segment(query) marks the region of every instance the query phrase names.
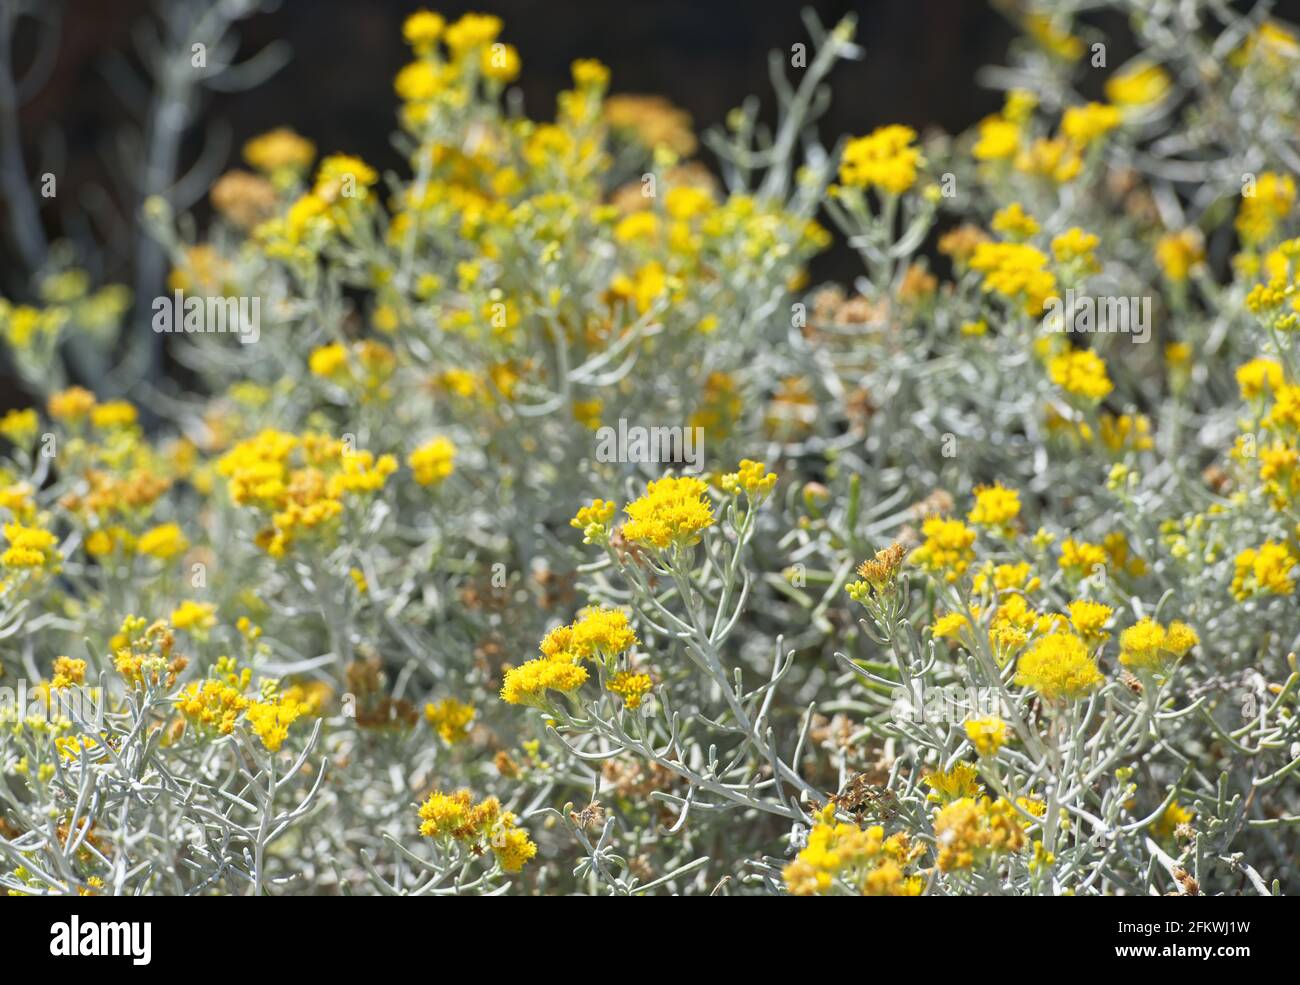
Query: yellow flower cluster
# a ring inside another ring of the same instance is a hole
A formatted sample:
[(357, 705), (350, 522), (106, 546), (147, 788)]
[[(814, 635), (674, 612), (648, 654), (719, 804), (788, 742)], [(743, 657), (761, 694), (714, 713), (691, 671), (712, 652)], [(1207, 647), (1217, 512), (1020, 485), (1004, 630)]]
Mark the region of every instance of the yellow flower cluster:
[(956, 582), (975, 559), (974, 548), (976, 532), (956, 518), (929, 517), (921, 526), (925, 541), (912, 553), (911, 560), (930, 572), (943, 575), (948, 582)]
[(449, 745), (453, 745), (467, 738), (469, 734), (469, 727), (475, 716), (476, 710), (473, 706), (449, 697), (438, 702), (426, 704), (424, 710), (425, 719), (443, 741)]
[(725, 493), (734, 494), (743, 491), (751, 501), (757, 502), (766, 497), (775, 486), (777, 479), (776, 473), (767, 472), (764, 463), (742, 458), (737, 472), (724, 474), (718, 482)]
[(1043, 252), (1028, 244), (1007, 242), (983, 242), (977, 245), (970, 260), (970, 267), (983, 275), (983, 290), (1000, 294), (1021, 307), (1025, 314), (1035, 318), (1042, 314), (1048, 298), (1057, 293), (1056, 277), (1046, 267), (1049, 258)]
[(1105, 681), (1082, 638), (1070, 632), (1058, 632), (1046, 635), (1034, 641), (1018, 661), (1015, 682), (1036, 691), (1049, 702), (1080, 700), (1098, 688)]
[(1112, 615), (1114, 610), (1110, 607), (1092, 600), (1075, 600), (1069, 604), (1068, 609), (1070, 624), (1091, 650), (1109, 639), (1110, 635), (1106, 630), (1106, 626)]
[(652, 689), (653, 681), (649, 675), (642, 673), (636, 673), (629, 671), (618, 671), (610, 677), (606, 684), (606, 689), (623, 699), (626, 708), (635, 709), (640, 706), (644, 696)]
[(969, 719), (964, 724), (964, 730), (968, 739), (980, 756), (994, 756), (1007, 740), (1007, 723), (997, 716), (988, 717)]
[(190, 600), (184, 600), (177, 608), (173, 610), (169, 618), (172, 627), (178, 630), (196, 630), (201, 631), (213, 628), (216, 624), (216, 605), (212, 603), (201, 603)]
[(248, 705), (245, 711), (245, 716), (253, 733), (258, 737), (267, 750), (274, 752), (279, 750), (288, 736), (289, 727), (308, 711), (304, 704), (288, 694), (281, 693), (267, 696)]
[(1296, 185), (1293, 177), (1272, 172), (1260, 173), (1253, 184), (1243, 189), (1241, 206), (1236, 221), (1236, 228), (1244, 243), (1251, 245), (1260, 243), (1270, 238), (1279, 224), (1290, 212), (1294, 205), (1296, 197)]
[(503, 809), (496, 797), (489, 797), (474, 805), (469, 790), (461, 790), (450, 795), (434, 790), (419, 808), (420, 834), (425, 837), (463, 844), (473, 855), (481, 855), (487, 848), (491, 849), (502, 870), (508, 873), (516, 873), (537, 854), (537, 848), (524, 830), (517, 827), (515, 815)]
[(252, 700), (244, 694), (251, 677), (251, 671), (247, 668), (236, 673), (232, 667), (218, 666), (217, 673), (221, 676), (189, 684), (182, 691), (177, 701), (178, 709), (187, 721), (203, 729), (215, 731), (219, 735), (228, 735), (234, 732), (239, 717), (249, 706)]
[[(364, 499), (383, 488), (388, 477), (398, 469), (394, 455), (375, 456), (368, 450), (350, 450), (346, 443), (313, 432), (300, 437), (269, 428), (235, 446), (217, 462), (217, 472), (226, 477), (231, 501), (269, 514), (270, 525), (257, 534), (256, 542), (274, 557), (283, 557), (299, 536), (329, 534), (344, 511), (346, 499), (352, 495)], [(302, 465), (294, 468), (290, 458), (296, 452), (301, 455)]]
[(944, 872), (969, 869), (986, 864), (1001, 855), (1020, 852), (1027, 844), (1026, 826), (1028, 822), (1020, 816), (1015, 805), (1001, 797), (995, 800), (965, 796), (952, 801), (938, 811), (933, 821), (938, 867)]
[(575, 622), (551, 630), (538, 645), (542, 656), (507, 671), (500, 694), (501, 698), (508, 703), (545, 707), (547, 690), (570, 693), (578, 689), (588, 678), (587, 670), (579, 664), (583, 661), (598, 661), (607, 667), (638, 642), (624, 612), (611, 609), (591, 608), (583, 611)]
[(1161, 101), (1173, 85), (1168, 74), (1160, 65), (1145, 61), (1136, 61), (1108, 79), (1105, 86), (1105, 95), (1112, 104), (1123, 107), (1145, 106)]
[(417, 483), (423, 486), (431, 486), (439, 484), (453, 473), (456, 447), (450, 440), (442, 436), (438, 436), (419, 446), (408, 456), (407, 463), (413, 472)]
[(864, 602), (870, 594), (883, 595), (891, 590), (906, 554), (906, 549), (900, 544), (896, 543), (875, 553), (873, 558), (863, 562), (856, 571), (862, 580), (846, 584), (846, 590), (855, 601)]
[(589, 505), (580, 508), (576, 514), (570, 521), (571, 526), (583, 531), (584, 535), (584, 543), (601, 543), (608, 539), (610, 524), (617, 510), (617, 505), (613, 502), (595, 498)]
[(1051, 381), (1067, 393), (1084, 399), (1089, 402), (1096, 402), (1107, 396), (1113, 389), (1104, 361), (1091, 349), (1072, 349), (1051, 359), (1048, 364), (1048, 370)]
[(698, 478), (687, 476), (679, 477), (668, 476), (649, 482), (645, 495), (628, 504), (624, 509), (629, 518), (622, 526), (622, 536), (631, 543), (662, 550), (672, 547), (686, 547), (698, 543), (702, 531), (715, 523), (712, 506), (708, 499), (706, 483)]
[(916, 134), (911, 128), (896, 124), (878, 128), (869, 135), (851, 140), (845, 147), (840, 166), (840, 180), (844, 185), (857, 188), (873, 187), (893, 195), (900, 195), (910, 189), (916, 180), (918, 168), (925, 163), (918, 148), (914, 146)]
[(1004, 528), (1019, 516), (1021, 506), (1018, 491), (1006, 489), (999, 482), (991, 486), (981, 486), (974, 489), (975, 503), (967, 518), (972, 525), (993, 528)]
[(913, 846), (904, 832), (885, 837), (883, 826), (873, 826), (863, 829), (856, 825), (835, 820), (833, 803), (818, 813), (818, 820), (809, 833), (806, 845), (782, 872), (788, 892), (797, 896), (829, 895), (839, 891), (871, 896), (918, 896), (924, 888), (924, 881), (920, 875), (907, 875), (906, 870), (924, 849)]
[(1235, 599), (1245, 600), (1259, 594), (1289, 596), (1295, 591), (1295, 582), (1292, 573), (1298, 562), (1290, 547), (1285, 543), (1269, 541), (1256, 548), (1243, 549), (1236, 557), (1234, 563), (1235, 568), (1230, 590)]
[(1157, 670), (1163, 667), (1170, 658), (1179, 659), (1200, 641), (1194, 629), (1179, 621), (1174, 621), (1166, 628), (1148, 617), (1141, 620), (1121, 633), (1120, 639), (1121, 653), (1119, 659), (1121, 664), (1137, 669)]
[(39, 527), (15, 523), (4, 523), (3, 530), (8, 546), (0, 556), (0, 563), (9, 568), (58, 570), (63, 557), (57, 549), (58, 539), (52, 532)]
[(173, 687), (177, 676), (188, 664), (187, 658), (179, 655), (173, 656), (174, 636), (166, 622), (159, 620), (151, 624), (143, 617), (129, 616), (123, 620), (120, 632), (112, 641), (115, 669), (134, 689), (160, 686)]

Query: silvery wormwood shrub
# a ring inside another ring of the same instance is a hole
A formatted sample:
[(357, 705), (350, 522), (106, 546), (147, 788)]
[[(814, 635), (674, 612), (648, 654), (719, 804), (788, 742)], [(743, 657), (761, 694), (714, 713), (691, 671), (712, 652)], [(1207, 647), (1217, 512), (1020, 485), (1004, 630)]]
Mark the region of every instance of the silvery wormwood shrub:
[[(816, 133), (836, 61), (863, 56), (848, 20), (773, 57), (776, 125), (748, 103), (703, 138), (720, 165), (707, 168), (686, 115), (657, 97), (609, 95), (610, 68), (580, 59), (549, 123), (523, 117), (506, 94), (522, 63), (496, 16), (414, 13), (402, 27), (413, 60), (395, 74), (401, 175), (317, 148), (287, 127), (255, 138), (208, 193), (219, 218), (205, 232), (158, 195), (141, 218), (172, 264), (166, 293), (150, 308), (56, 257), (0, 315), (10, 359), (41, 405), (5, 416), (0, 569), (0, 882), (10, 894), (242, 893), (1263, 894), (1294, 891), (1300, 750), (1296, 689), (1300, 380), (1294, 358), (1298, 36), (1282, 23), (1209, 3), (1113, 3), (1142, 54), (1108, 65), (1109, 39), (1067, 3), (1003, 5), (1022, 34), (981, 80), (1006, 92), (1003, 109), (956, 137), (889, 125), (826, 147)], [(60, 351), (162, 331), (196, 387), (159, 380), (96, 394), (71, 382)], [(694, 439), (700, 462), (654, 462), (628, 448), (604, 455), (610, 433), (656, 428)], [(837, 236), (863, 260), (852, 285), (812, 285), (806, 265)]]

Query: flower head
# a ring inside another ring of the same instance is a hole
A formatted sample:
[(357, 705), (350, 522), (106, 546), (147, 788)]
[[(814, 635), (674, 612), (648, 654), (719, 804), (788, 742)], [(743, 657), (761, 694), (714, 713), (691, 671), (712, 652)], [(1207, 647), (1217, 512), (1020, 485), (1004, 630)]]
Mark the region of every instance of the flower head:
[(1104, 680), (1082, 639), (1070, 632), (1057, 632), (1038, 638), (1019, 659), (1015, 682), (1036, 691), (1048, 701), (1074, 701), (1085, 697), (1097, 688)]
[(909, 126), (889, 125), (877, 129), (867, 136), (849, 141), (844, 150), (840, 168), (840, 180), (847, 186), (863, 188), (873, 187), (896, 196), (906, 192), (916, 181), (918, 167), (924, 164), (919, 150), (913, 145), (917, 134)]
[(699, 541), (701, 532), (715, 523), (711, 505), (706, 497), (707, 485), (698, 478), (669, 476), (649, 482), (646, 494), (625, 506), (629, 519), (622, 527), (622, 536), (630, 542), (658, 549), (693, 545)]

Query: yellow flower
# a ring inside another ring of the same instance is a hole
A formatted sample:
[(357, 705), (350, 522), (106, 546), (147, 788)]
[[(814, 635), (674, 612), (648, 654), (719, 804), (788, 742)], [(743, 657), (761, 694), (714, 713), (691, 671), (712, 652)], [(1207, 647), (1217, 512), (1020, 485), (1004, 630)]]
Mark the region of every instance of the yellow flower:
[(1076, 145), (1062, 137), (1052, 138), (1036, 138), (1028, 148), (1016, 156), (1015, 167), (1020, 172), (1049, 179), (1058, 184), (1068, 183), (1079, 175), (1083, 167), (1083, 158), (1079, 149)]
[(517, 828), (514, 814), (503, 810), (495, 797), (490, 797), (474, 805), (469, 790), (461, 790), (449, 795), (435, 790), (418, 809), (421, 836), (458, 842), (467, 847), (473, 856), (481, 856), (489, 846), (502, 870), (508, 873), (516, 873), (537, 854), (537, 848), (524, 830)]
[(613, 230), (614, 237), (618, 242), (625, 243), (637, 241), (651, 241), (658, 235), (658, 220), (654, 212), (647, 210), (640, 210), (631, 213), (620, 220)]
[(610, 691), (622, 698), (627, 708), (634, 709), (639, 707), (645, 694), (652, 689), (652, 680), (648, 675), (635, 673), (628, 671), (618, 671), (607, 681), (606, 688)]
[(1019, 202), (1013, 202), (996, 212), (992, 220), (991, 227), (994, 231), (1003, 233), (1016, 239), (1027, 239), (1039, 231), (1040, 227), (1036, 219), (1025, 211)]
[(980, 756), (993, 756), (1005, 744), (1007, 737), (1007, 726), (1003, 720), (995, 716), (983, 718), (969, 719), (964, 724), (964, 731)]
[(1120, 106), (1138, 106), (1157, 102), (1165, 97), (1171, 86), (1171, 81), (1167, 72), (1157, 64), (1139, 61), (1127, 67), (1109, 79), (1105, 85), (1105, 95), (1111, 103)]
[(958, 761), (948, 771), (936, 770), (928, 772), (923, 776), (923, 781), (931, 791), (926, 797), (930, 802), (945, 803), (964, 797), (976, 797), (983, 793), (983, 787), (978, 781), (978, 773), (974, 766), (964, 761)]
[(537, 847), (524, 831), (511, 827), (503, 831), (500, 836), (492, 839), (492, 850), (503, 870), (508, 873), (518, 873), (526, 863), (537, 855)]
[(1120, 122), (1120, 111), (1112, 106), (1091, 102), (1083, 106), (1068, 107), (1064, 112), (1061, 123), (1061, 131), (1064, 136), (1079, 146), (1087, 146), (1113, 130)]
[(1080, 269), (1089, 272), (1094, 272), (1100, 268), (1093, 252), (1099, 244), (1099, 239), (1096, 235), (1087, 233), (1078, 227), (1073, 227), (1051, 239), (1051, 248), (1055, 259), (1062, 264), (1077, 263)]
[(494, 43), (504, 24), (498, 16), (473, 13), (467, 13), (444, 30), (443, 37), (449, 48), (457, 55), (474, 48)]
[(304, 707), (293, 699), (279, 696), (274, 698), (255, 702), (249, 705), (245, 713), (246, 718), (254, 734), (259, 738), (266, 749), (272, 752), (278, 751), (288, 736), (288, 729), (304, 712)]
[(464, 828), (471, 812), (471, 796), (468, 790), (462, 790), (450, 795), (435, 791), (425, 800), (418, 810), (418, 815), (421, 820), (420, 835), (427, 837), (446, 837)]
[(1085, 641), (1089, 647), (1094, 647), (1108, 639), (1110, 634), (1104, 629), (1114, 610), (1109, 606), (1090, 600), (1075, 600), (1068, 605), (1070, 622), (1074, 629)]
[(346, 369), (348, 357), (346, 348), (340, 342), (335, 342), (314, 349), (309, 356), (308, 365), (311, 372), (315, 375), (327, 378), (334, 377), (342, 370)]
[(39, 527), (31, 527), (16, 523), (7, 523), (2, 527), (9, 546), (0, 556), (0, 563), (9, 567), (31, 569), (47, 567), (56, 568), (62, 557), (56, 547), (58, 540), (54, 534)]
[(581, 613), (579, 619), (569, 627), (571, 642), (568, 648), (576, 658), (583, 659), (599, 658), (607, 661), (624, 652), (639, 641), (629, 624), (626, 614), (620, 609), (587, 608)]
[(1038, 638), (1019, 659), (1014, 683), (1033, 689), (1048, 701), (1074, 701), (1085, 697), (1097, 688), (1104, 680), (1082, 639), (1072, 633), (1059, 632)]
[(50, 686), (56, 689), (64, 689), (74, 685), (84, 684), (85, 680), (87, 664), (85, 660), (60, 656), (55, 659), (53, 667), (53, 673)]
[(721, 475), (719, 484), (725, 493), (736, 494), (743, 490), (751, 501), (758, 502), (769, 494), (777, 482), (777, 474), (768, 472), (764, 463), (747, 459), (741, 459), (738, 472)]
[(1296, 186), (1293, 176), (1269, 172), (1259, 174), (1254, 184), (1243, 189), (1241, 207), (1235, 223), (1238, 234), (1246, 244), (1251, 245), (1267, 239), (1272, 235), (1278, 223), (1290, 213), (1296, 199)]
[(121, 400), (107, 402), (96, 406), (91, 409), (91, 421), (93, 426), (100, 429), (107, 429), (127, 427), (135, 423), (137, 419), (136, 409), (129, 402)]
[(610, 78), (610, 69), (597, 59), (577, 59), (571, 63), (571, 72), (574, 84), (578, 88), (604, 89), (608, 85)]
[(1121, 648), (1120, 663), (1126, 666), (1153, 670), (1160, 669), (1169, 657), (1180, 658), (1199, 642), (1199, 637), (1192, 628), (1181, 622), (1172, 622), (1167, 629), (1149, 618), (1144, 618), (1121, 634), (1120, 641)]
[(960, 520), (935, 516), (929, 518), (923, 523), (922, 530), (925, 540), (912, 554), (913, 561), (932, 573), (942, 574), (948, 582), (955, 582), (966, 570), (974, 559), (973, 545), (977, 534)]
[[(247, 669), (241, 674), (234, 673), (232, 668), (230, 673), (219, 673), (220, 678), (191, 683), (184, 688), (177, 700), (177, 707), (186, 720), (202, 729), (212, 730), (221, 735), (229, 735), (233, 733), (240, 715), (249, 707), (252, 700), (242, 693), (252, 675)], [(223, 669), (220, 661), (218, 667), (219, 671)]]
[(970, 623), (964, 614), (957, 612), (952, 612), (944, 615), (936, 619), (931, 626), (931, 633), (933, 638), (959, 640), (961, 631)]
[(1092, 575), (1097, 568), (1104, 567), (1109, 559), (1103, 546), (1067, 538), (1061, 545), (1061, 556), (1058, 563), (1062, 570), (1076, 577), (1086, 577)]
[(521, 61), (518, 51), (513, 45), (498, 43), (482, 50), (480, 57), (480, 69), (486, 77), (502, 83), (513, 81), (521, 72)]
[(338, 154), (324, 158), (319, 165), (312, 195), (328, 205), (335, 202), (342, 196), (360, 200), (368, 197), (367, 189), (378, 181), (378, 173), (364, 161), (354, 156)]
[(715, 523), (711, 505), (706, 497), (707, 485), (699, 478), (666, 476), (648, 483), (646, 494), (625, 506), (629, 519), (622, 527), (622, 536), (630, 542), (659, 549), (690, 546), (699, 542), (701, 532)]
[(306, 170), (315, 156), (315, 144), (287, 128), (278, 128), (253, 138), (244, 144), (243, 155), (246, 162), (258, 170), (271, 174), (278, 172), (300, 172)]
[(1157, 840), (1166, 841), (1174, 837), (1176, 829), (1181, 825), (1190, 824), (1194, 816), (1192, 812), (1178, 804), (1177, 799), (1170, 803), (1156, 820), (1151, 823), (1149, 830)]
[(913, 146), (917, 134), (909, 127), (894, 124), (878, 128), (869, 135), (849, 141), (844, 150), (840, 168), (840, 180), (845, 185), (859, 188), (872, 187), (899, 196), (912, 187), (916, 180), (918, 167), (924, 164), (919, 150)]
[(988, 798), (966, 796), (953, 801), (936, 813), (933, 824), (938, 854), (937, 859), (940, 870), (945, 872), (971, 868), (988, 863), (1001, 854), (1018, 852), (1026, 846), (1025, 822), (1010, 802), (1003, 798), (992, 801)]
[(999, 115), (995, 114), (987, 117), (978, 124), (978, 139), (972, 149), (972, 155), (978, 160), (984, 161), (1005, 159), (1013, 156), (1018, 151), (1021, 128), (1017, 123), (1010, 121)]
[(870, 592), (882, 596), (892, 588), (906, 554), (906, 549), (902, 544), (896, 543), (888, 547), (876, 552), (873, 558), (864, 562), (858, 567), (857, 572), (862, 581), (851, 583), (845, 587), (851, 597), (863, 603)]
[(57, 420), (76, 422), (87, 416), (96, 404), (94, 395), (80, 387), (75, 386), (55, 393), (48, 398), (47, 410), (51, 417)]
[(1006, 489), (999, 482), (991, 486), (979, 486), (974, 490), (976, 501), (974, 507), (968, 515), (967, 520), (976, 526), (1002, 527), (1014, 520), (1019, 515), (1021, 507), (1018, 491)]
[(995, 292), (1020, 305), (1027, 315), (1036, 316), (1042, 314), (1048, 298), (1057, 293), (1056, 277), (1046, 267), (1049, 257), (1029, 244), (1004, 242), (982, 242), (977, 244), (970, 260), (970, 267), (983, 275), (982, 289), (986, 292)]
[(417, 483), (423, 486), (437, 485), (454, 473), (455, 445), (447, 438), (438, 436), (415, 449), (408, 457), (407, 464), (413, 470)]
[(446, 744), (452, 745), (465, 739), (469, 734), (469, 727), (475, 715), (475, 707), (462, 703), (453, 698), (445, 698), (438, 702), (426, 704), (424, 708), (424, 718)]
[(872, 896), (917, 896), (924, 890), (924, 880), (918, 875), (908, 876), (903, 869), (919, 855), (903, 832), (885, 838), (883, 826), (874, 826), (864, 829), (852, 824), (836, 822), (833, 802), (815, 816), (818, 820), (809, 833), (806, 845), (782, 872), (788, 892), (796, 896), (829, 895), (837, 890)]
[(1040, 580), (1032, 575), (1032, 565), (1028, 562), (1013, 564), (1006, 563), (994, 565), (987, 561), (976, 574), (973, 584), (974, 591), (979, 595), (991, 591), (1002, 592), (1021, 589), (1033, 591), (1040, 587)]
[(1157, 242), (1154, 255), (1157, 263), (1166, 277), (1176, 283), (1185, 281), (1193, 268), (1203, 263), (1205, 256), (1203, 237), (1198, 229), (1193, 227), (1174, 233), (1165, 234)]
[(431, 50), (443, 33), (445, 21), (441, 15), (422, 9), (408, 16), (403, 23), (402, 30), (404, 40), (418, 51), (423, 52)]
[(178, 524), (172, 522), (155, 526), (141, 535), (135, 546), (138, 554), (152, 556), (162, 560), (169, 560), (181, 554), (190, 546)]
[(210, 629), (216, 625), (216, 605), (212, 603), (201, 603), (190, 600), (185, 600), (170, 614), (170, 622), (175, 629), (182, 630), (190, 630), (194, 629), (203, 630)]
[(1150, 618), (1145, 618), (1122, 632), (1120, 639), (1121, 650), (1120, 663), (1126, 666), (1153, 669), (1161, 665), (1166, 633), (1164, 628)]
[(1236, 378), (1243, 401), (1258, 399), (1265, 391), (1278, 392), (1282, 387), (1284, 380), (1283, 368), (1279, 362), (1273, 359), (1260, 357), (1247, 362), (1236, 370)]
[(1288, 596), (1294, 592), (1295, 586), (1291, 573), (1298, 561), (1286, 544), (1269, 541), (1256, 548), (1243, 549), (1235, 558), (1235, 571), (1231, 586), (1232, 595), (1239, 600), (1244, 600), (1257, 594), (1264, 593)]
[(0, 420), (0, 434), (20, 449), (29, 447), (39, 428), (39, 418), (35, 409), (28, 408), (21, 410), (10, 410)]
[(552, 690), (567, 693), (577, 690), (586, 680), (588, 675), (584, 667), (570, 663), (538, 657), (506, 672), (500, 695), (503, 700), (510, 704), (523, 704), (543, 708), (546, 702), (545, 691)]
[(575, 401), (572, 407), (573, 419), (587, 429), (594, 431), (599, 430), (601, 426), (601, 416), (604, 405), (603, 401), (598, 397), (583, 401)]
[(1109, 379), (1104, 361), (1092, 349), (1074, 349), (1051, 359), (1048, 364), (1049, 376), (1053, 383), (1066, 392), (1094, 402), (1102, 399), (1112, 391), (1113, 385)]
[(610, 523), (617, 510), (617, 505), (610, 501), (595, 499), (590, 504), (579, 509), (577, 513), (570, 521), (570, 526), (584, 531), (584, 543), (603, 542), (608, 536)]

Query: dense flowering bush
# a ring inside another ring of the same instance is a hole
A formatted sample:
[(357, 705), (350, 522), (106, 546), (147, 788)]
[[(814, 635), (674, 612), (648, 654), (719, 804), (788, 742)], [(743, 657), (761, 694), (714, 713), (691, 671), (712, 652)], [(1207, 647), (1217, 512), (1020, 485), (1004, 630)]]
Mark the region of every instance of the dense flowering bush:
[[(203, 237), (156, 198), (144, 220), (169, 251), (180, 319), (169, 340), (190, 381), (117, 397), (73, 385), (59, 353), (70, 345), (111, 349), (130, 297), (72, 267), (49, 270), (29, 300), (0, 303), (0, 331), (40, 405), (2, 418), (0, 686), (27, 696), (0, 709), (0, 883), (10, 893), (1205, 894), (1297, 891), (1300, 516), (1299, 217), (1296, 211), (1298, 39), (1282, 24), (1186, 4), (1126, 5), (1142, 55), (1108, 67), (1105, 38), (1062, 13), (1011, 11), (1025, 32), (992, 80), (1007, 91), (1004, 109), (955, 138), (889, 124), (825, 149), (813, 129), (835, 61), (858, 56), (851, 22), (821, 29), (781, 83), (774, 128), (747, 106), (706, 138), (722, 167), (710, 173), (684, 114), (654, 97), (608, 95), (610, 68), (580, 59), (549, 123), (519, 117), (504, 96), (522, 61), (496, 16), (416, 13), (404, 23), (412, 59), (394, 77), (405, 174), (388, 174), (282, 128), (256, 138), (209, 194), (219, 218)], [(597, 449), (626, 424), (700, 436), (701, 469)], [(849, 287), (811, 285), (807, 266), (835, 231), (861, 257), (864, 274)], [(245, 346), (203, 319), (225, 310)]]

